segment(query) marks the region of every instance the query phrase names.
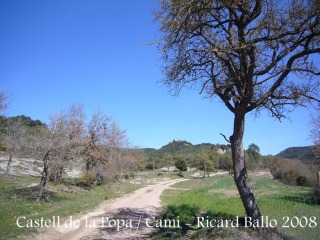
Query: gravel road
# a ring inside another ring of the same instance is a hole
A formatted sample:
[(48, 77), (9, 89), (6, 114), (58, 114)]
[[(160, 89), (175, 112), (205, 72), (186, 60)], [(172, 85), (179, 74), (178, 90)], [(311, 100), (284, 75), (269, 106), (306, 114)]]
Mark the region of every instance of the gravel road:
[(157, 230), (154, 226), (155, 222), (155, 218), (161, 211), (163, 209), (160, 201), (160, 196), (163, 191), (172, 187), (169, 187), (178, 182), (188, 180), (186, 179), (177, 179), (158, 182), (158, 183), (141, 188), (132, 193), (116, 199), (105, 201), (98, 207), (89, 213), (81, 216), (71, 216), (66, 219), (60, 220), (60, 226), (39, 229), (38, 234), (27, 239), (38, 240), (46, 239), (73, 240), (80, 239), (84, 240), (99, 239), (150, 239), (150, 236)]

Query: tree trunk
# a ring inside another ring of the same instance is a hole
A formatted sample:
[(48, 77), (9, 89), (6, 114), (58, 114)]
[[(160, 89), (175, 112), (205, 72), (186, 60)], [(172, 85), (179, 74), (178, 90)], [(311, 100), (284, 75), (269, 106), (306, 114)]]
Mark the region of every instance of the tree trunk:
[(236, 112), (234, 122), (234, 130), (233, 134), (230, 138), (232, 153), (233, 165), (234, 179), (242, 201), (246, 212), (247, 216), (252, 218), (254, 220), (261, 220), (261, 214), (254, 197), (247, 175), (245, 163), (245, 159), (243, 145), (243, 140), (245, 120), (245, 113)]
[(43, 170), (41, 179), (38, 193), (36, 199), (37, 203), (38, 202), (43, 198), (44, 187), (45, 187), (48, 175), (49, 156), (50, 152), (51, 151), (47, 151), (43, 160)]
[(86, 173), (88, 173), (90, 168), (90, 164), (88, 159), (86, 162)]
[(61, 182), (63, 170), (63, 167), (60, 165), (56, 167), (54, 175), (54, 183), (56, 184), (60, 184)]
[(318, 187), (320, 187), (320, 171), (317, 172), (318, 180)]
[(91, 166), (90, 161), (88, 158), (86, 161), (86, 173), (88, 173), (90, 169), (90, 164)]
[(12, 161), (12, 150), (10, 150), (9, 155), (9, 157), (6, 170), (6, 175), (9, 175), (10, 171), (10, 169)]

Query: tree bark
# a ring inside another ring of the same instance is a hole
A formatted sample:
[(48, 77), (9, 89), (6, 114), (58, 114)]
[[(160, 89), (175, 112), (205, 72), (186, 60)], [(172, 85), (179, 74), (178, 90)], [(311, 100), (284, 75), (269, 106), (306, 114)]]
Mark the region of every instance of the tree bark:
[(60, 165), (56, 167), (54, 175), (54, 183), (56, 184), (60, 184), (61, 182), (63, 170), (63, 167)]
[(234, 179), (247, 215), (247, 216), (252, 218), (254, 220), (261, 220), (261, 214), (257, 204), (249, 182), (247, 175), (245, 163), (245, 158), (243, 146), (243, 140), (245, 120), (245, 112), (235, 112), (234, 125), (234, 130), (233, 134), (230, 138), (232, 153), (233, 165)]
[(49, 164), (48, 160), (49, 162), (50, 151), (47, 151), (43, 160), (43, 170), (41, 179), (38, 193), (36, 199), (37, 203), (38, 202), (43, 198), (44, 187), (45, 187), (48, 175), (48, 170)]
[(320, 171), (317, 172), (318, 182), (318, 187), (320, 187)]
[(86, 172), (87, 174), (94, 165), (95, 161), (94, 157), (91, 156), (90, 158), (86, 160)]
[(10, 150), (9, 155), (9, 157), (6, 170), (6, 175), (9, 175), (10, 171), (10, 169), (12, 161), (12, 150)]

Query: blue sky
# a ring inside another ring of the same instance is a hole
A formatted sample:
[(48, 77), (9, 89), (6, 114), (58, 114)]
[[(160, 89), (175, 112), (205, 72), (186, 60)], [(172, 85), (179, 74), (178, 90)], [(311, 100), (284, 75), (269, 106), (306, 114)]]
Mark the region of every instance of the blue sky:
[[(154, 41), (158, 34), (157, 25), (153, 23), (152, 11), (158, 5), (155, 0), (124, 1), (106, 0), (27, 0), (0, 0), (0, 89), (9, 95), (9, 109), (4, 112), (6, 116), (24, 115), (47, 122), (49, 114), (57, 112), (73, 103), (83, 103), (88, 117), (96, 110), (100, 110), (116, 119), (121, 128), (126, 130), (129, 138), (134, 146), (159, 148), (173, 140), (186, 140), (196, 144), (204, 142), (217, 143), (226, 143), (219, 133), (221, 132), (228, 136), (232, 133), (233, 117), (218, 99), (205, 99), (195, 91), (184, 90), (179, 97), (172, 97), (158, 81), (162, 80), (160, 54), (153, 45), (148, 47), (146, 43)], [(247, 117), (244, 144), (245, 149), (251, 143), (258, 144), (262, 154), (275, 154), (288, 147), (311, 145), (313, 140), (309, 138), (311, 116), (309, 110), (300, 108), (290, 115), (291, 121), (285, 120), (281, 123), (263, 113), (256, 119), (252, 114)]]

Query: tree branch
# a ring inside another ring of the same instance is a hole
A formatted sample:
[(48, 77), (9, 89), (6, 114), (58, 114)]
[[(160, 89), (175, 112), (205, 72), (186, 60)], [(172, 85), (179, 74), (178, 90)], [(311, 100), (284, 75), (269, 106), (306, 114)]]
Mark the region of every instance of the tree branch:
[(227, 138), (224, 134), (220, 133), (220, 135), (222, 135), (225, 140), (226, 141), (231, 144), (231, 141), (227, 139)]

